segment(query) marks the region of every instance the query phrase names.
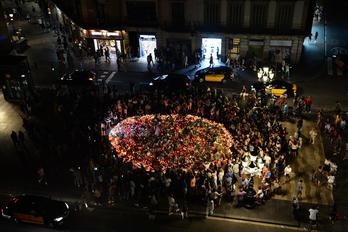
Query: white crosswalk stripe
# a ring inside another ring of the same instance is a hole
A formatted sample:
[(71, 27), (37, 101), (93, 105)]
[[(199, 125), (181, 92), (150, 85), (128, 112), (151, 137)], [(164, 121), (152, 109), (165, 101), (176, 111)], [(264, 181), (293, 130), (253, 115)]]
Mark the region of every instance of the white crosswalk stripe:
[(117, 72), (112, 72), (106, 80), (106, 84), (108, 84), (112, 79), (116, 73)]

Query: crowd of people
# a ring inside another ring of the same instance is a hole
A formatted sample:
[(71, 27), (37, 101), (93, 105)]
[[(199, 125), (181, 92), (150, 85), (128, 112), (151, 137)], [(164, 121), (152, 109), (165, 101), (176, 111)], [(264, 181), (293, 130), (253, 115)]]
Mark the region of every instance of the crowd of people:
[[(279, 123), (279, 115), (281, 115), (281, 108), (276, 105), (263, 106), (252, 91), (246, 98), (234, 97), (230, 98), (217, 91), (205, 91), (197, 89), (189, 93), (175, 93), (168, 95), (158, 93), (124, 96), (114, 99), (110, 99), (104, 120), (101, 123), (101, 134), (105, 145), (102, 154), (107, 154), (110, 148), (108, 140), (108, 131), (116, 124), (129, 116), (151, 114), (191, 114), (206, 118), (224, 124), (233, 136), (232, 154), (231, 158), (217, 162), (211, 162), (193, 170), (187, 170), (175, 169), (149, 173), (126, 164), (119, 169), (115, 182), (115, 176), (106, 178), (119, 189), (121, 194), (131, 198), (138, 204), (146, 204), (143, 199), (150, 199), (146, 196), (159, 198), (166, 194), (182, 201), (181, 207), (187, 205), (187, 201), (200, 201), (211, 209), (207, 210), (212, 214), (214, 206), (219, 205), (222, 198), (231, 201), (236, 200), (238, 206), (247, 205), (251, 207), (255, 204), (261, 204), (273, 194), (281, 193), (280, 179), (286, 167), (296, 156), (299, 150), (297, 143), (300, 136), (288, 138), (287, 130)], [(106, 196), (110, 195), (104, 177), (103, 182), (98, 185)], [(117, 157), (111, 146), (110, 157)], [(117, 162), (123, 162), (117, 158)]]
[[(37, 94), (51, 96), (46, 98), (35, 97), (27, 102), (21, 109), (31, 118), (41, 112), (41, 106), (48, 104), (42, 102), (52, 98), (54, 118), (58, 126), (44, 138), (37, 133), (47, 133), (48, 128), (41, 128), (36, 124), (36, 120), (24, 120), (30, 136), (35, 140), (40, 140), (47, 145), (44, 151), (63, 160), (68, 157), (66, 167), (70, 167), (75, 187), (86, 191), (86, 197), (97, 204), (112, 205), (119, 199), (126, 200), (137, 206), (148, 206), (154, 210), (163, 199), (168, 198), (169, 214), (179, 211), (185, 215), (190, 204), (199, 204), (207, 208), (207, 214), (214, 214), (214, 210), (223, 202), (234, 202), (237, 207), (252, 207), (262, 204), (274, 194), (286, 194), (282, 188), (283, 184), (295, 176), (291, 162), (299, 155), (302, 145), (302, 137), (303, 119), (297, 120), (295, 134), (290, 134), (279, 122), (287, 117), (284, 112), (284, 99), (280, 98), (275, 101), (270, 100), (266, 103), (258, 98), (255, 92), (244, 89), (248, 93), (238, 96), (228, 97), (216, 90), (195, 88), (187, 92), (178, 92), (167, 94), (157, 91), (150, 93), (138, 93), (116, 96), (110, 88), (101, 99), (92, 90), (86, 91), (60, 87), (50, 90), (41, 90)], [(217, 163), (213, 154), (211, 161), (189, 170), (181, 169), (153, 170), (149, 172), (142, 168), (136, 167), (119, 157), (109, 141), (109, 132), (116, 124), (129, 117), (149, 114), (162, 115), (176, 114), (183, 115), (191, 114), (223, 124), (233, 137), (233, 144), (230, 149), (232, 156), (228, 159), (221, 159)], [(328, 159), (313, 172), (312, 181), (319, 186), (326, 186), (330, 189), (334, 188), (337, 166), (332, 159)], [(334, 130), (342, 131), (345, 126), (345, 119), (341, 116), (328, 127), (328, 121), (318, 119), (318, 126), (325, 129), (332, 140), (332, 145), (337, 143)], [(303, 107), (296, 103), (294, 110), (297, 116), (311, 111), (310, 107), (305, 104), (307, 97), (295, 100), (303, 102)], [(317, 144), (318, 128), (311, 128), (309, 139), (311, 144)], [(299, 179), (296, 189), (298, 199), (302, 198), (303, 182)], [(38, 166), (39, 177), (43, 170)], [(55, 147), (55, 141), (60, 141), (60, 145)], [(72, 142), (67, 143), (67, 135)], [(51, 171), (45, 170), (45, 175)], [(33, 124), (36, 129), (32, 131)]]

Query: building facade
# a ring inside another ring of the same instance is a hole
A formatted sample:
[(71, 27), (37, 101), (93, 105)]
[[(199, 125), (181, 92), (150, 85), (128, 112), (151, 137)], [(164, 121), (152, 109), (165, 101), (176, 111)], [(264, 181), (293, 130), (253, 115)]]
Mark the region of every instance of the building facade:
[(192, 53), (200, 49), (205, 57), (215, 56), (221, 58), (241, 56), (253, 56), (260, 60), (274, 59), (278, 63), (285, 58), (294, 63), (298, 62), (301, 55), (304, 38), (310, 33), (315, 1), (311, 0), (73, 0), (69, 1), (61, 0), (53, 0), (57, 7), (75, 23), (79, 26), (82, 37), (86, 37), (96, 50), (101, 40), (124, 53), (130, 53), (134, 56), (143, 56), (153, 52), (154, 48), (171, 47), (186, 53)]

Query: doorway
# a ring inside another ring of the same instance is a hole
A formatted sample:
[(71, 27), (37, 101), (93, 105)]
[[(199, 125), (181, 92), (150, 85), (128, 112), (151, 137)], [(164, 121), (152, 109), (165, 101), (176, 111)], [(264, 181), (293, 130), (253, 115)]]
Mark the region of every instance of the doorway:
[(156, 50), (157, 44), (157, 43), (155, 35), (140, 35), (139, 38), (139, 44), (140, 56), (141, 58), (145, 58), (150, 54), (152, 54), (153, 59), (155, 58), (154, 53), (155, 48)]
[(221, 54), (221, 51), (222, 39), (218, 38), (202, 38), (202, 50), (203, 58), (208, 59), (209, 59), (211, 55), (212, 55), (214, 59), (216, 59), (220, 58)]
[(117, 57), (117, 53), (121, 54), (121, 40), (105, 39), (95, 39), (93, 40), (94, 44), (95, 52), (100, 48), (102, 47), (104, 50), (107, 46), (109, 49), (110, 53), (110, 57), (111, 61), (116, 61)]

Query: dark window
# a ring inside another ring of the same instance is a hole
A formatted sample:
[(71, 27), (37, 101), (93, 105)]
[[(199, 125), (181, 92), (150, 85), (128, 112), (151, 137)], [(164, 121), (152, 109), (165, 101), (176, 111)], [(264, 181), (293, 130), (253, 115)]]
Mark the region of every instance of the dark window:
[(104, 25), (106, 23), (105, 18), (105, 4), (99, 3), (98, 2), (96, 7), (97, 13), (97, 17), (98, 21), (97, 21), (99, 25)]
[(293, 14), (293, 10), (294, 10), (293, 4), (289, 3), (288, 4), (284, 3), (282, 4), (280, 3), (277, 7), (276, 19), (275, 24), (277, 28), (279, 28), (290, 29), (292, 25)]
[(220, 22), (220, 1), (218, 0), (205, 0), (204, 3), (204, 23), (207, 24), (219, 24)]
[(266, 27), (267, 17), (267, 5), (263, 3), (256, 3), (252, 5), (251, 19), (251, 23), (252, 27), (259, 28), (264, 28)]
[(184, 2), (173, 2), (171, 3), (172, 15), (172, 22), (176, 24), (184, 24), (185, 22), (185, 11)]
[(241, 2), (234, 2), (232, 1), (228, 3), (227, 16), (227, 24), (233, 26), (238, 26), (242, 25), (243, 21), (243, 3)]
[(127, 2), (127, 11), (128, 19), (132, 21), (140, 21), (138, 22), (145, 21), (156, 21), (157, 18), (156, 13), (156, 6), (155, 2), (135, 2), (131, 1), (133, 2)]

